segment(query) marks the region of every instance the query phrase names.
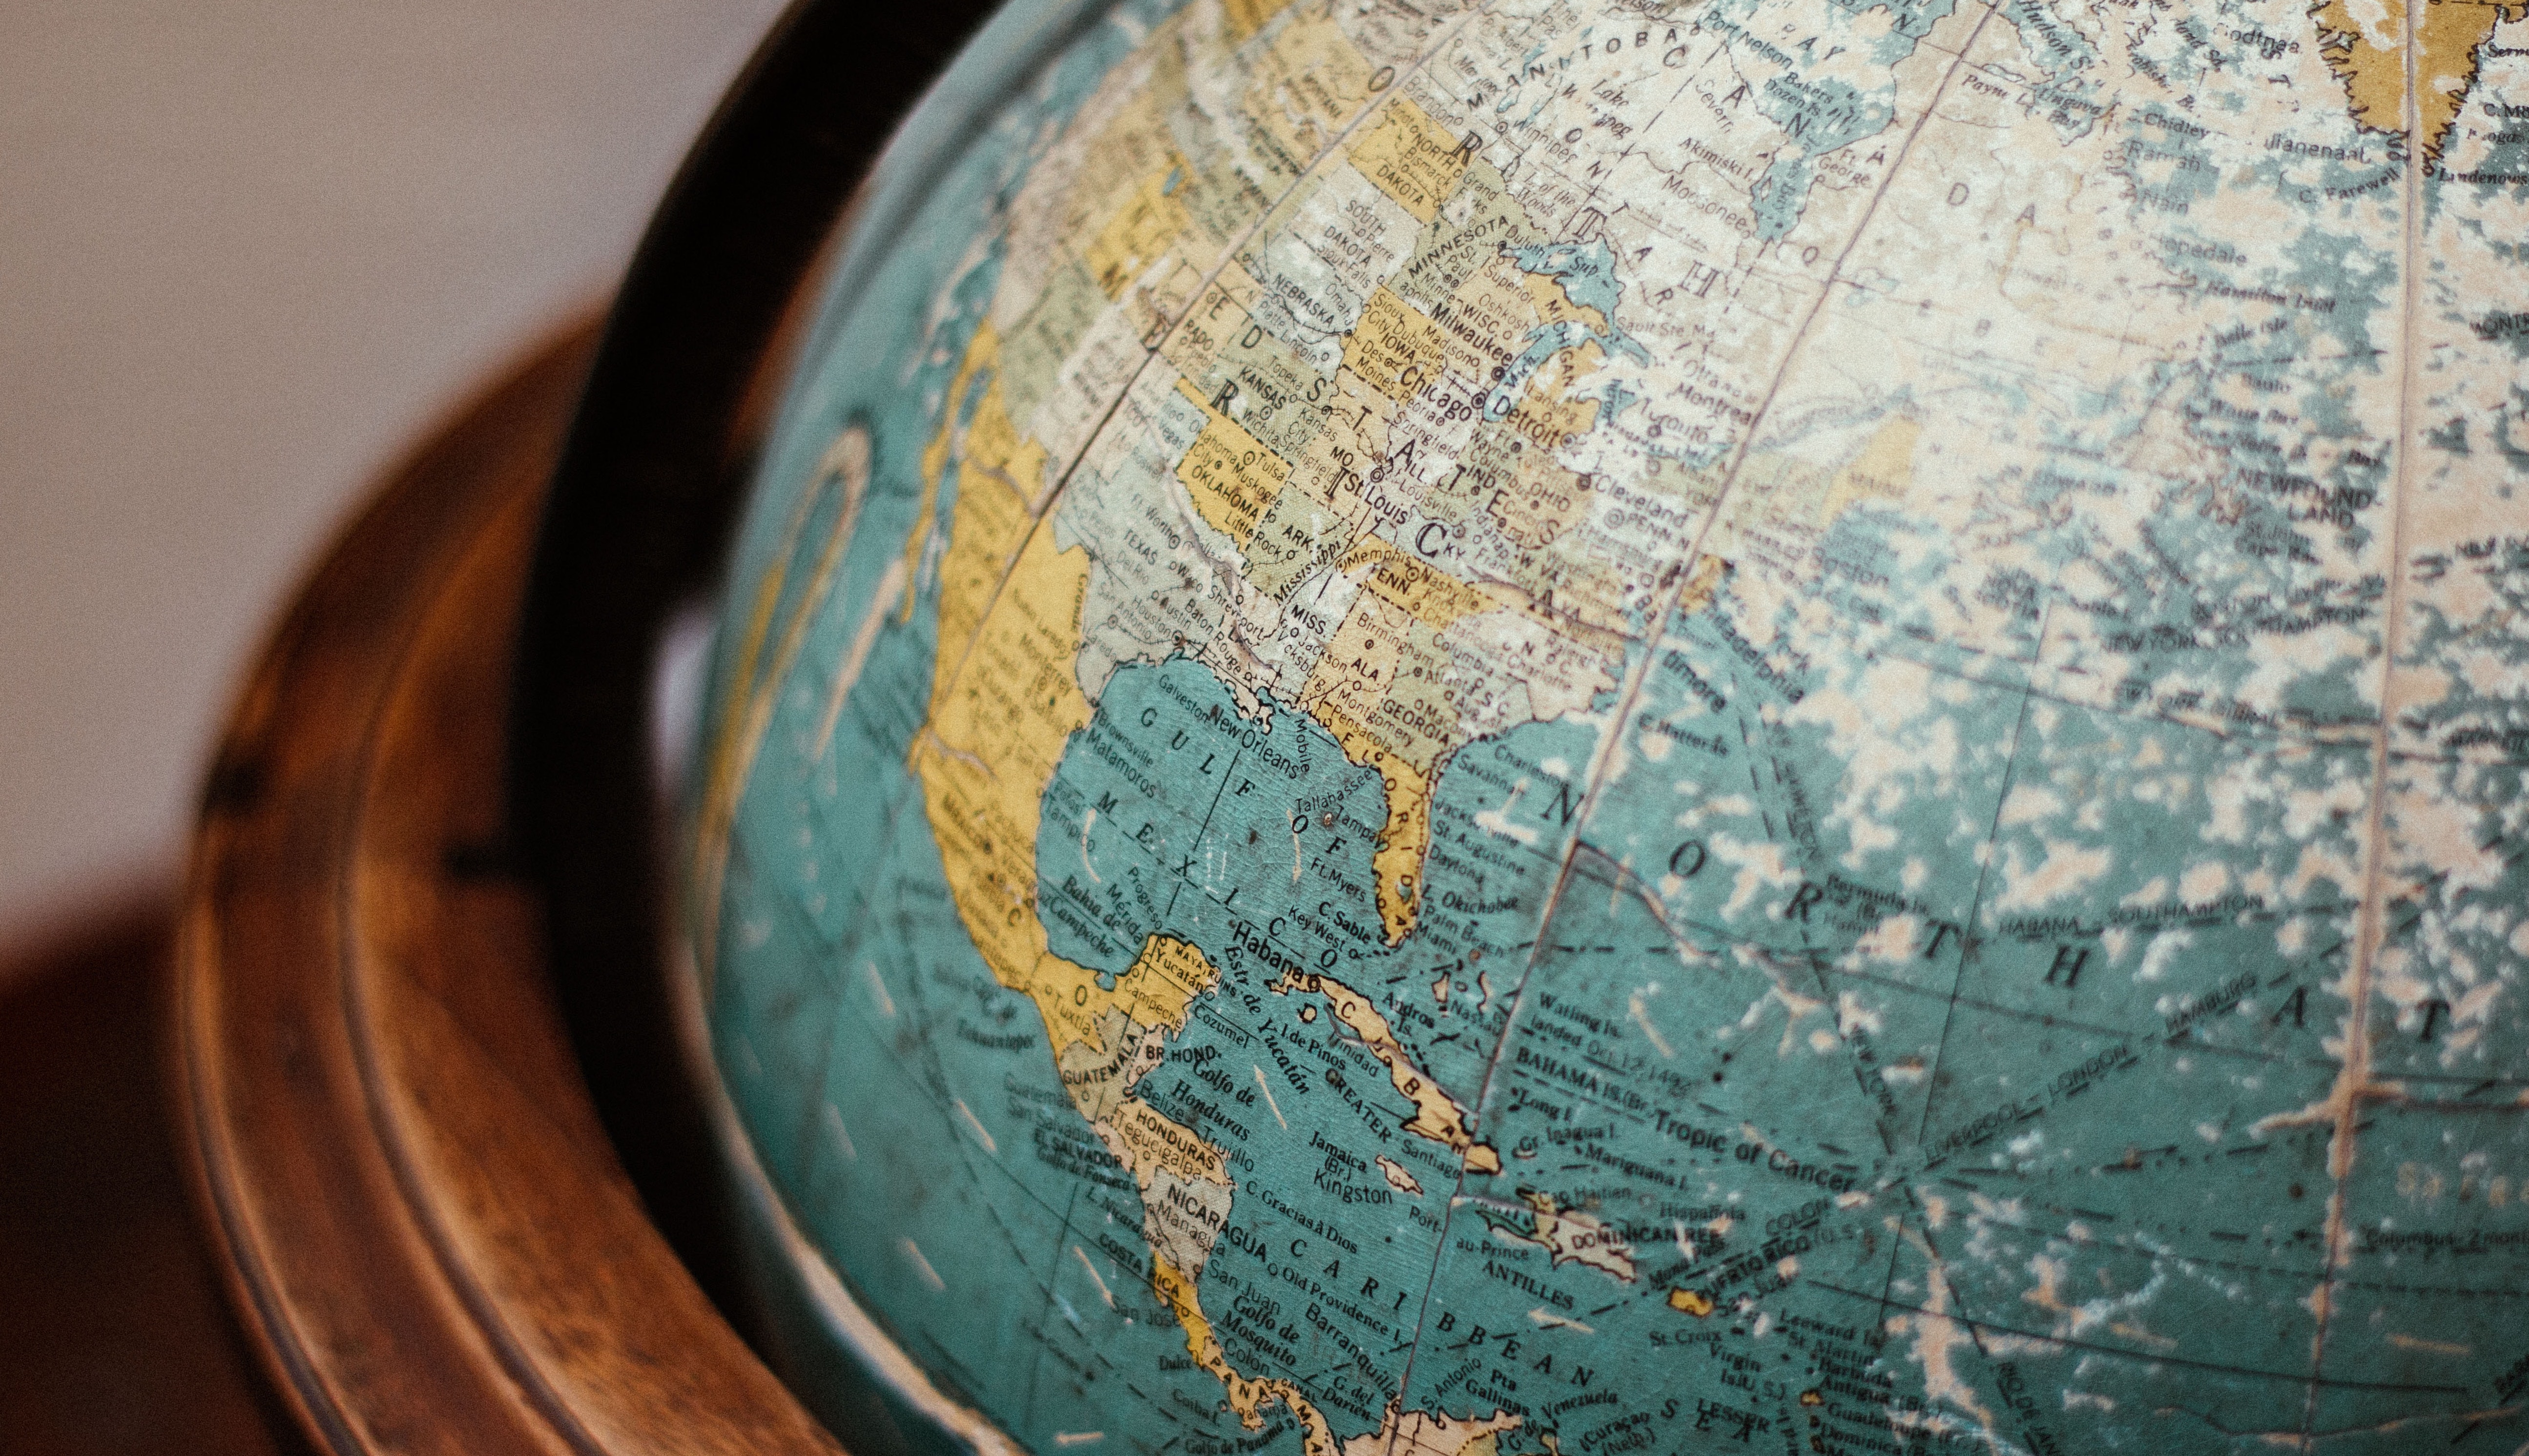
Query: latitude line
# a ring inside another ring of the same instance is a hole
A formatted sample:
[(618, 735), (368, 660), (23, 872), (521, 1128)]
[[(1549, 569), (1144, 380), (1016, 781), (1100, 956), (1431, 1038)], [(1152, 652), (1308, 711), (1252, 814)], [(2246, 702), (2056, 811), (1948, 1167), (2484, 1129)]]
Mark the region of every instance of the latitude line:
[[(2287, 1372), (2276, 1372), (2219, 1362), (2196, 1360), (2154, 1352), (2144, 1352), (2003, 1325), (1987, 1321), (1966, 1319), (1955, 1314), (1937, 1314), (1922, 1307), (1879, 1297), (1813, 1278), (1807, 1281), (1814, 1287), (1888, 1309), (1901, 1309), (1993, 1332), (2111, 1356), (2163, 1365), (2182, 1366), (2222, 1374), (2298, 1383), (2306, 1377)], [(2443, 1394), (2466, 1394), (2466, 1386), (2360, 1381), (2315, 1381), (2334, 1388)]]

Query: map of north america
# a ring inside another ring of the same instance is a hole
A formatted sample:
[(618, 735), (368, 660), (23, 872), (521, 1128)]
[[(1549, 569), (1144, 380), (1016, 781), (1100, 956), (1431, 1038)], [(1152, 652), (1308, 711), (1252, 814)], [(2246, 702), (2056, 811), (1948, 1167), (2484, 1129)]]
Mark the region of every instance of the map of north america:
[(818, 331), (775, 433), (726, 606), (695, 807), (690, 910), (723, 1075), (784, 1209), (973, 1440), (1204, 1456), (1621, 1456), (1625, 1453), (2359, 1449), (2529, 1441), (2529, 12), (2359, 0), (1679, 0), (1126, 4), (1084, 24), (998, 108)]

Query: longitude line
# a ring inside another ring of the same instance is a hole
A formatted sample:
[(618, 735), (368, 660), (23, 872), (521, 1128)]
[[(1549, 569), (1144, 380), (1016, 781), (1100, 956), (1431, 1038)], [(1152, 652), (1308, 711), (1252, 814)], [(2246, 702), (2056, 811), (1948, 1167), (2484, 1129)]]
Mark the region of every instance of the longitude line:
[[(1472, 1110), (1480, 1118), (1513, 1034), (1532, 975), (1550, 944), (1553, 917), (1578, 861), (1583, 835), (1613, 764), (1621, 731), (1642, 690), (1659, 642), (1666, 636), (1694, 579), (1693, 569), (1712, 529), (1726, 509), (1761, 427), (1851, 255), (1863, 237), (1892, 185), (1995, 10), (1992, 0), (1979, 0), (1985, 9), (1951, 61), (1836, 259), (1790, 342), (1743, 436), (1711, 507), (1682, 558), (1682, 579), (1644, 639), (1644, 652), (1619, 690), (1620, 709), (1610, 720), (1612, 729), (1593, 752), (1584, 795), (1576, 809), (1552, 887), (1539, 912), (1538, 931), (1503, 1017), (1502, 1030), (1486, 1059)], [(1467, 1171), (1461, 1166), (1450, 1209), (1443, 1212), (1441, 1241), (1425, 1293), (1426, 1311), (1435, 1284), (1455, 1202), (1467, 1189)], [(1408, 1353), (1404, 1375), (1409, 1382), (1423, 1328), (1418, 1321), (1415, 1348)]]
[(2401, 119), (2405, 132), (2405, 172), (2402, 190), (2398, 405), (2388, 552), (2388, 597), (2381, 646), (2380, 714), (2372, 786), (2364, 830), (2364, 880), (2350, 976), (2344, 1059), (2331, 1098), (2337, 1105), (2329, 1148), (2330, 1195), (2326, 1213), (2326, 1263), (2315, 1296), (2316, 1318), (2299, 1444), (2304, 1453), (2314, 1448), (2320, 1390), (2338, 1274), (2350, 1259), (2346, 1186), (2353, 1166), (2360, 1108), (2371, 1072), (2370, 989), (2379, 951), (2385, 940), (2386, 814), (2394, 728), (2395, 665), (2404, 634), (2406, 514), (2416, 479), (2414, 409), (2419, 386), (2415, 337), (2419, 310), (2424, 151), (2419, 86), (2419, 0), (2405, 0), (2401, 7)]
[(1648, 677), (1658, 642), (1665, 638), (1694, 580), (1694, 565), (1701, 558), (1705, 541), (1728, 508), (1757, 435), (1834, 289), (1844, 266), (1863, 237), (1921, 132), (1928, 125), (1978, 35), (1995, 13), (1991, 0), (1981, 0), (1985, 9), (1934, 89), (1834, 263), (1792, 339), (1744, 433), (1713, 503), (1682, 557), (1683, 576), (1653, 629), (1645, 635), (1643, 656), (1629, 672), (1610, 724), (1616, 725), (1593, 752), (1587, 782), (1574, 818), (1554, 883), (1541, 911), (1539, 940), (1525, 965), (1477, 1096), (1479, 1108), (1489, 1092), (1525, 996), (1529, 978), (1546, 950), (1546, 934), (1577, 860), (1582, 835), (1603, 789), (1621, 746), (1621, 725), (1629, 719)]
[[(1985, 861), (1978, 866), (1976, 882), (1962, 929), (1958, 965), (1945, 1003), (1941, 1033), (1927, 1070), (1924, 1105), (1915, 1135), (1913, 1157), (1920, 1158), (1939, 1085), (1939, 1076), (1964, 987), (1965, 968), (1978, 944), (1975, 931), (1991, 871), (1994, 845), (1998, 842), (2000, 820), (2017, 771), (2018, 759), (2034, 693), (2023, 687), (1991, 822), (1983, 845)], [(1883, 1312), (1888, 1306), (1898, 1273), (1904, 1241), (1892, 1238), (1880, 1298)], [(2051, 600), (2039, 630), (2038, 657), (2042, 659), (2043, 643), (2051, 616)]]
[[(1030, 534), (1046, 525), (1090, 452), (1155, 360), (1163, 357), (1166, 346), (1194, 310), (1194, 306), (1237, 259), (1239, 251), (1310, 179), (1340, 154), (1344, 142), (1463, 33), (1467, 26), (1492, 10), (1501, 0), (1483, 0), (1383, 89), (1375, 93), (1307, 164), (1288, 188), (1268, 204), (1258, 209), (1243, 231), (1222, 244), (1216, 263), (1190, 291), (1187, 308), (1165, 324), (1157, 339), (1145, 346), (1145, 355), (1100, 416), (1034, 513)], [(977, 620), (976, 634), (961, 651), (951, 681), (960, 679), (974, 644), (1026, 546), (1024, 537), (1019, 550), (1011, 555)]]

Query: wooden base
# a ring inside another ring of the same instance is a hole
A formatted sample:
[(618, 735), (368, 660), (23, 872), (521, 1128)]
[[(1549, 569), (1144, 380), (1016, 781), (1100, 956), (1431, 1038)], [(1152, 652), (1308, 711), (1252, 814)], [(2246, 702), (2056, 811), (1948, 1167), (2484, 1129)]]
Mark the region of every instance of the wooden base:
[(397, 473), (301, 592), (244, 691), (209, 783), (180, 929), (176, 1020), (179, 1093), (199, 1193), (232, 1285), (280, 1388), (321, 1447), (341, 1452), (837, 1451), (722, 1319), (646, 1215), (594, 1109), (545, 972), (539, 900), (513, 859), (504, 781), (512, 650), (543, 494), (594, 346), (586, 326), (553, 344), (461, 415)]
[(178, 1143), (158, 1072), (164, 1039), (162, 988), (172, 947), (173, 896), (135, 891), (100, 898), (39, 943), (13, 946), (0, 962), (0, 1446), (16, 1456), (302, 1456), (295, 1425), (270, 1397), (240, 1335), (188, 1201)]

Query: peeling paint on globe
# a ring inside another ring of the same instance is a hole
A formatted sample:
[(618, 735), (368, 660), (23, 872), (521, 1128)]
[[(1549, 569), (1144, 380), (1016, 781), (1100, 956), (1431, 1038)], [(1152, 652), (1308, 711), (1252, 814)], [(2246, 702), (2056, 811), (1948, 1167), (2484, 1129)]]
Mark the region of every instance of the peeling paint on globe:
[(718, 1072), (842, 1365), (870, 1373), (910, 1448), (1317, 1456), (1664, 1456), (1684, 1452), (2402, 1450), (2529, 1442), (2529, 14), (2521, 6), (2236, 0), (1506, 0), (1129, 3), (1004, 11), (882, 161), (786, 394), (730, 572), (691, 804), (686, 917)]

